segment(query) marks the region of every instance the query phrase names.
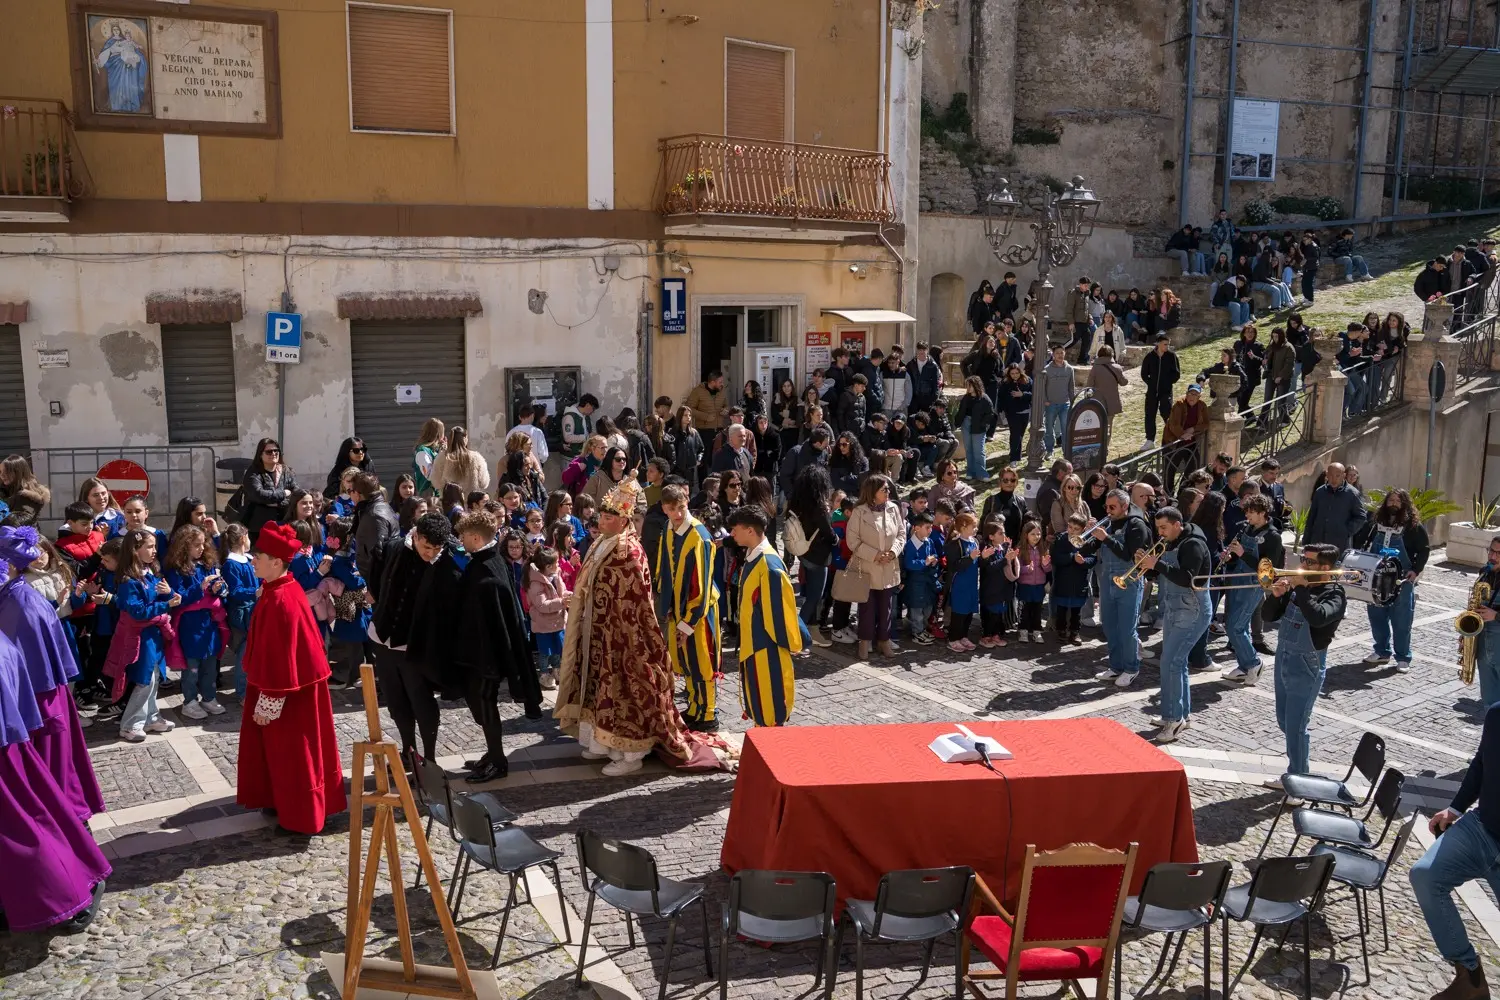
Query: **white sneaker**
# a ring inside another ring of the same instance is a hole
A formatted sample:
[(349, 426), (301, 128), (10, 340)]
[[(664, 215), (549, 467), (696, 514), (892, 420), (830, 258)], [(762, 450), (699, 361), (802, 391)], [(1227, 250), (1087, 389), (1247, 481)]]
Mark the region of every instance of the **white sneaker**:
[(1189, 720), (1185, 718), (1181, 720), (1165, 722), (1152, 738), (1154, 743), (1165, 744), (1175, 742), (1190, 726)]
[(595, 752), (587, 749), (583, 749), (580, 755), (585, 760), (593, 761), (610, 759), (610, 755), (606, 752)]
[(1133, 672), (1120, 673), (1115, 679), (1114, 683), (1116, 687), (1123, 688), (1127, 688), (1132, 685), (1139, 675), (1139, 671)]
[(832, 640), (824, 636), (820, 628), (816, 627), (811, 627), (809, 631), (812, 643), (817, 646), (822, 647), (830, 647), (834, 644)]
[(224, 714), (226, 710), (216, 699), (203, 702), (202, 706), (207, 713), (211, 716), (216, 716)]
[(175, 724), (169, 720), (160, 717), (155, 721), (150, 723), (145, 726), (145, 731), (151, 733), (166, 733), (175, 729)]
[(179, 714), (184, 718), (191, 720), (202, 720), (208, 718), (208, 713), (202, 705), (195, 701), (184, 704), (179, 710)]
[(1411, 671), (1412, 667), (1412, 662), (1409, 660), (1396, 660), (1396, 669), (1398, 673), (1407, 673)]
[(1155, 651), (1149, 650), (1142, 646), (1139, 650), (1139, 657), (1141, 661), (1146, 662), (1154, 661), (1159, 657)]
[(1386, 656), (1373, 652), (1363, 659), (1362, 663), (1368, 665), (1382, 665), (1388, 663), (1390, 658)]
[(555, 690), (558, 686), (556, 677), (554, 672), (549, 670), (542, 673), (540, 677), (540, 686), (542, 690)]
[(629, 774), (639, 771), (643, 768), (644, 759), (623, 759), (619, 760), (613, 760), (602, 768), (601, 773), (606, 776), (620, 776)]
[(1095, 679), (1106, 681), (1113, 681), (1124, 675), (1120, 672), (1107, 668), (1095, 674)]
[(119, 734), (121, 739), (127, 742), (134, 743), (140, 743), (146, 739), (144, 729), (139, 727), (129, 730), (121, 730)]
[(1042, 632), (1038, 631), (1032, 631), (1029, 635), (1029, 641), (1033, 643), (1040, 643), (1044, 641)]
[(845, 628), (832, 632), (832, 641), (845, 644), (855, 644), (858, 640), (857, 633), (851, 628)]

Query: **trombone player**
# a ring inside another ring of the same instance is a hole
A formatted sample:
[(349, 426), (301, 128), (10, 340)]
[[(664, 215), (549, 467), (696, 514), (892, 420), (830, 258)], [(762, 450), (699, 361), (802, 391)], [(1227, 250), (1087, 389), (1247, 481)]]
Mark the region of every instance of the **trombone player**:
[[(1278, 641), (1275, 656), (1275, 702), (1278, 727), (1283, 731), (1289, 764), (1287, 774), (1310, 774), (1310, 744), (1308, 725), (1324, 679), (1328, 647), (1345, 612), (1346, 602), (1343, 586), (1331, 581), (1342, 552), (1332, 544), (1317, 543), (1304, 546), (1301, 555), (1302, 572), (1280, 575), (1271, 586), (1262, 606), (1262, 616), (1267, 623), (1278, 623)], [(1267, 787), (1282, 788), (1281, 780), (1273, 777), (1266, 782)]]
[(1079, 552), (1086, 558), (1097, 554), (1100, 568), (1099, 620), (1108, 646), (1108, 666), (1096, 675), (1097, 679), (1111, 681), (1118, 687), (1127, 687), (1135, 681), (1141, 667), (1137, 632), (1144, 586), (1142, 575), (1138, 573), (1122, 587), (1114, 586), (1112, 577), (1128, 575), (1152, 543), (1152, 533), (1141, 510), (1131, 504), (1130, 497), (1123, 489), (1113, 489), (1106, 494), (1105, 507), (1108, 523), (1097, 525)]

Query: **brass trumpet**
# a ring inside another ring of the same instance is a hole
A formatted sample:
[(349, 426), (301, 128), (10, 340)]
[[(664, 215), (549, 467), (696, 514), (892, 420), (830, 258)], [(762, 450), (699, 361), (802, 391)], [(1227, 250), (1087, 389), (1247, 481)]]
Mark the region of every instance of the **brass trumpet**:
[[(1202, 590), (1211, 587), (1215, 590), (1260, 588), (1268, 590), (1280, 579), (1296, 579), (1312, 577), (1324, 578), (1322, 582), (1331, 582), (1356, 584), (1361, 582), (1363, 576), (1359, 571), (1335, 569), (1327, 570), (1277, 569), (1269, 559), (1261, 559), (1255, 573), (1221, 574), (1207, 574), (1193, 577), (1192, 584), (1195, 589)], [(1246, 580), (1242, 583), (1225, 583), (1221, 581)]]
[(1492, 594), (1491, 586), (1483, 581), (1474, 583), (1466, 610), (1458, 615), (1454, 622), (1455, 629), (1460, 635), (1460, 678), (1464, 684), (1470, 685), (1474, 682), (1477, 666), (1477, 638), (1484, 629), (1485, 623), (1478, 610), (1487, 606)]
[(1159, 557), (1165, 553), (1168, 545), (1168, 541), (1164, 538), (1159, 540), (1149, 548), (1138, 555), (1132, 568), (1123, 574), (1112, 577), (1112, 581), (1117, 588), (1123, 589), (1142, 577), (1146, 570), (1143, 564), (1143, 560), (1149, 557)]

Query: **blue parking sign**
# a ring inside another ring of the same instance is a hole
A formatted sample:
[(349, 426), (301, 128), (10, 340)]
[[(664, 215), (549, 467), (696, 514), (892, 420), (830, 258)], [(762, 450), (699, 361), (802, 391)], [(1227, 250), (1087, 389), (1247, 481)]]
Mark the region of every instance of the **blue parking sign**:
[(687, 332), (686, 300), (686, 278), (661, 278), (661, 310), (663, 334), (681, 334)]
[(300, 363), (300, 351), (302, 340), (302, 318), (300, 314), (292, 313), (268, 312), (266, 320), (266, 358), (269, 363)]

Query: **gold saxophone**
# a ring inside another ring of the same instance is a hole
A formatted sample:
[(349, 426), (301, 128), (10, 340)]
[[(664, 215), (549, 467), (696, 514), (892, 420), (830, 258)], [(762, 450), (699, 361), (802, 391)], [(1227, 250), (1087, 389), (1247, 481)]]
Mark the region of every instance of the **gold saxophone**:
[(1460, 635), (1460, 678), (1466, 686), (1474, 683), (1477, 665), (1477, 640), (1484, 628), (1485, 622), (1478, 613), (1481, 608), (1488, 606), (1492, 593), (1491, 585), (1483, 581), (1474, 583), (1466, 610), (1459, 614), (1455, 620), (1454, 627)]

